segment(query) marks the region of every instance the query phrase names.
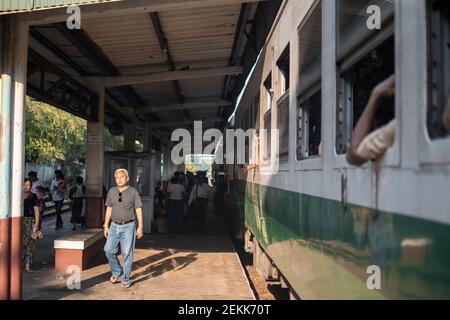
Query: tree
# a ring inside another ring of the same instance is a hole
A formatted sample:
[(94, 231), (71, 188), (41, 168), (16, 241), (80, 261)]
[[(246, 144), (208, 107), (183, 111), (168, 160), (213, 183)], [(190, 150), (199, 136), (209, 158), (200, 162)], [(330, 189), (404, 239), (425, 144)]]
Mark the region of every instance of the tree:
[(86, 153), (86, 142), (87, 122), (85, 120), (53, 107), (47, 104), (33, 100), (27, 96), (26, 104), (25, 127), (25, 161), (38, 164), (47, 164), (54, 159), (60, 159), (65, 160), (67, 166), (72, 169), (71, 174), (81, 174), (81, 169), (79, 165), (79, 160), (84, 158)]

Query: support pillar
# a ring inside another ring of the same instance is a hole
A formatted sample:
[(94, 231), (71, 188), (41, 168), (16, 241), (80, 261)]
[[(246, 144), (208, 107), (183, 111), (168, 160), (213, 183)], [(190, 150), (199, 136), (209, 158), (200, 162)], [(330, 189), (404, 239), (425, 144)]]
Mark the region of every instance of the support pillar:
[(21, 23), (12, 16), (4, 17), (0, 22), (1, 28), (1, 67), (2, 71), (1, 80), (1, 92), (0, 97), (1, 103), (0, 126), (0, 196), (2, 200), (0, 204), (0, 299), (10, 299), (17, 300), (22, 298), (22, 239), (23, 199), (24, 153), (24, 115), (26, 91), (27, 71), (28, 25)]
[(1, 28), (1, 92), (0, 96), (1, 100), (0, 127), (0, 196), (2, 200), (0, 203), (0, 300), (5, 300), (10, 299), (10, 247), (11, 205), (10, 198), (11, 176), (11, 151), (12, 147), (11, 134), (11, 122), (13, 106), (12, 88), (13, 68), (13, 19), (10, 17), (3, 17), (0, 22)]
[(25, 129), (24, 131), (27, 76), (28, 41), (29, 29), (28, 25), (17, 21), (14, 24), (14, 60), (14, 80), (13, 84), (14, 96), (13, 125), (12, 131), (13, 135), (12, 172), (12, 195), (11, 210), (12, 214), (11, 229), (11, 300), (18, 300), (22, 298), (22, 231), (23, 209), (23, 185), (25, 165)]
[(86, 170), (86, 226), (89, 228), (101, 228), (103, 224), (103, 176), (104, 154), (104, 112), (105, 90), (103, 87), (97, 87), (98, 101), (98, 122), (88, 122), (87, 131), (87, 147)]

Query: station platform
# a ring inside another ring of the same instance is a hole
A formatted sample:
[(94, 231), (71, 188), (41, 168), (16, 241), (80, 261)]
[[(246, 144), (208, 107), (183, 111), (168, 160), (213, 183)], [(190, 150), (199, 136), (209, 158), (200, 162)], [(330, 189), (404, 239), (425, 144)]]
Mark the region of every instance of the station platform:
[(54, 240), (62, 236), (72, 233), (70, 221), (70, 214), (63, 214), (64, 229), (54, 230), (54, 216), (44, 220), (43, 225), (44, 239), (37, 242), (32, 274), (23, 273), (23, 299), (28, 300), (32, 299), (47, 300), (61, 299), (74, 300), (120, 300), (124, 299), (137, 300), (249, 300), (255, 299), (231, 240), (228, 235), (222, 222), (217, 221), (211, 214), (207, 218), (207, 232), (203, 235), (188, 231), (178, 234), (150, 234), (137, 241), (133, 267), (132, 278), (133, 285), (128, 289), (124, 289), (118, 284), (113, 285), (109, 282), (110, 274), (106, 259), (96, 266), (81, 272), (81, 288), (70, 290), (67, 285), (69, 275), (55, 272)]

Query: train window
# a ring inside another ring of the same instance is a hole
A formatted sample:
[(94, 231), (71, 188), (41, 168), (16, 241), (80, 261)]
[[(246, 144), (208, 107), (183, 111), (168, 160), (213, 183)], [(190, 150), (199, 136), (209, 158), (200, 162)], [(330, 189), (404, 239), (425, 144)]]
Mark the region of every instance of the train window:
[(269, 111), (265, 114), (264, 119), (264, 129), (266, 130), (265, 137), (265, 144), (266, 146), (264, 156), (264, 160), (269, 160), (271, 156), (271, 111)]
[(299, 107), (298, 126), (299, 130), (298, 135), (298, 151), (297, 158), (299, 160), (320, 155), (319, 151), (322, 137), (321, 136), (321, 89), (316, 89), (309, 94), (305, 94), (303, 99), (300, 100)]
[(283, 96), (280, 100), (277, 105), (277, 128), (279, 131), (279, 157), (280, 161), (287, 161), (289, 153), (289, 101), (289, 94)]
[(321, 1), (317, 1), (310, 11), (299, 29), (299, 43), (300, 89), (298, 97), (297, 124), (297, 159), (300, 160), (319, 155), (319, 148), (321, 141), (321, 60), (322, 56), (321, 52), (322, 44), (322, 12)]
[(252, 114), (251, 116), (252, 109), (251, 111), (251, 106), (249, 107), (248, 108), (246, 112), (245, 118), (246, 124), (245, 130), (247, 130), (251, 128), (252, 127), (251, 123), (252, 119), (251, 120)]
[(254, 102), (254, 119), (253, 124), (254, 122), (254, 127), (258, 134), (258, 131), (260, 127), (260, 122), (259, 115), (260, 109), (259, 111), (260, 103), (260, 92), (258, 92), (255, 97)]
[[(246, 112), (245, 115), (245, 126), (244, 131), (246, 131), (250, 129), (251, 127), (251, 107), (249, 107)], [(249, 155), (250, 146), (250, 142), (246, 137), (245, 142), (245, 163), (248, 164), (249, 164), (249, 160), (250, 156)]]
[[(386, 1), (350, 0), (339, 0), (338, 5), (339, 39), (337, 56), (340, 78), (338, 82), (339, 102), (337, 107), (336, 128), (336, 153), (341, 154), (346, 153), (354, 129), (368, 102), (373, 88), (395, 72), (394, 10), (394, 3)], [(395, 117), (395, 98), (383, 100), (375, 117), (374, 129), (386, 124)], [(379, 28), (368, 28), (369, 23), (374, 23), (369, 8), (373, 5), (378, 7), (380, 15)]]
[(277, 65), (280, 72), (280, 83), (281, 95), (285, 94), (289, 89), (290, 83), (290, 46), (288, 45), (281, 55), (278, 61), (277, 60)]
[(272, 73), (270, 73), (264, 82), (264, 85), (266, 97), (266, 110), (270, 110), (272, 108), (273, 98), (273, 93), (272, 82)]
[(338, 46), (338, 56), (341, 58), (352, 53), (363, 43), (384, 29), (394, 18), (394, 1), (376, 0), (339, 0), (337, 4), (338, 12), (338, 25), (339, 29)]
[(445, 137), (449, 134), (444, 128), (442, 119), (445, 107), (449, 98), (450, 92), (450, 2), (442, 0), (434, 0), (428, 2), (428, 34), (429, 60), (428, 64), (429, 74), (429, 97), (427, 115), (427, 122), (428, 132), (431, 139), (436, 139)]

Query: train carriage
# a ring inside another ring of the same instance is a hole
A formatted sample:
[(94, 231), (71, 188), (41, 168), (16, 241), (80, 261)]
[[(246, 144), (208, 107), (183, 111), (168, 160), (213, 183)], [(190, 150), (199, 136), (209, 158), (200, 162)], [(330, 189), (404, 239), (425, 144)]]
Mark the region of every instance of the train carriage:
[[(304, 1), (286, 0), (282, 5), (273, 27), (246, 86), (230, 127), (245, 129), (275, 129), (279, 129), (279, 171), (272, 175), (261, 174), (262, 166), (227, 165), (228, 195), (228, 218), (234, 221), (236, 236), (244, 238), (246, 249), (254, 254), (254, 262), (259, 272), (268, 280), (276, 280), (289, 287), (294, 297), (305, 299), (450, 299), (450, 137), (440, 122), (450, 91), (450, 6), (447, 0), (424, 0), (393, 1), (371, 0)], [(380, 161), (357, 167), (349, 165), (345, 155), (355, 126), (375, 85), (392, 73), (396, 76), (395, 99), (385, 100), (377, 120), (386, 122), (395, 119), (395, 143)], [(246, 148), (261, 148), (257, 143)]]

